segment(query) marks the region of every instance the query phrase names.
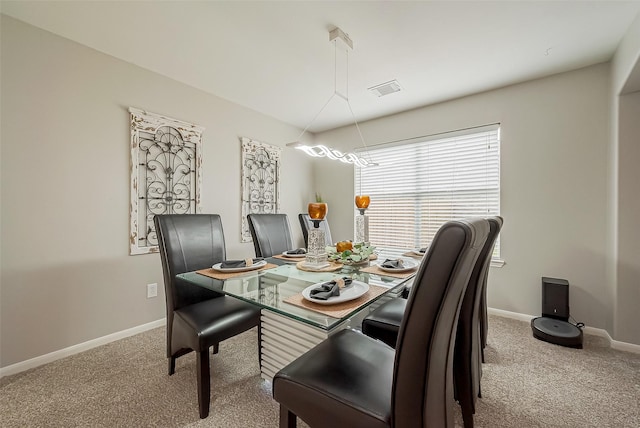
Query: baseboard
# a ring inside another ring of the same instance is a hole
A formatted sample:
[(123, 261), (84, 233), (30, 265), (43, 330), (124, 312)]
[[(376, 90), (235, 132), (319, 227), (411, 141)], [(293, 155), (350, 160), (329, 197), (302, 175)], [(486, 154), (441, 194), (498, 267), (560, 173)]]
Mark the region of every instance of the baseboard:
[[(609, 333), (603, 329), (586, 326), (584, 328), (584, 333), (605, 338), (608, 341), (609, 345), (612, 349), (629, 352), (640, 354), (640, 345), (623, 342), (612, 339)], [(513, 312), (492, 308), (487, 308), (487, 312), (490, 314), (527, 322), (530, 322), (535, 316)]]
[(8, 376), (52, 362), (62, 358), (76, 354), (131, 336), (159, 327), (164, 326), (166, 322), (166, 318), (158, 320), (91, 340), (75, 345), (37, 357), (7, 366), (0, 369), (0, 377)]
[(625, 342), (618, 341), (611, 339), (611, 347), (614, 349), (633, 353), (640, 354), (640, 345), (633, 344)]

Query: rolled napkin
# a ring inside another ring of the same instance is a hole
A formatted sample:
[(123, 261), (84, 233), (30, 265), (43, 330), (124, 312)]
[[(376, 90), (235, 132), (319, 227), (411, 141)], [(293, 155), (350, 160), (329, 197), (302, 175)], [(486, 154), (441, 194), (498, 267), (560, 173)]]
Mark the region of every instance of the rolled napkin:
[(404, 268), (404, 261), (401, 259), (386, 259), (380, 266), (385, 268), (392, 269), (399, 269)]
[(249, 258), (242, 260), (226, 260), (221, 263), (220, 268), (234, 268), (249, 267), (258, 262), (263, 260), (263, 258)]
[(302, 255), (307, 253), (306, 249), (304, 248), (298, 248), (298, 249), (286, 251), (286, 254), (293, 255)]
[(334, 280), (326, 282), (317, 286), (309, 292), (311, 299), (322, 300), (327, 300), (331, 297), (338, 296), (340, 295), (340, 289), (348, 286), (352, 283), (352, 279), (347, 277), (339, 278)]

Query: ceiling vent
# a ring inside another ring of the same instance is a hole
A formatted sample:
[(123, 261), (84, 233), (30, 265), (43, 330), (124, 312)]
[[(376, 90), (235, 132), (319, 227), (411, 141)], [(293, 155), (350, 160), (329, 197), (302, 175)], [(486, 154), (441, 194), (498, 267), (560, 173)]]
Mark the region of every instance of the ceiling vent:
[(368, 90), (378, 97), (380, 97), (401, 91), (402, 89), (398, 82), (395, 80), (387, 82), (368, 88)]

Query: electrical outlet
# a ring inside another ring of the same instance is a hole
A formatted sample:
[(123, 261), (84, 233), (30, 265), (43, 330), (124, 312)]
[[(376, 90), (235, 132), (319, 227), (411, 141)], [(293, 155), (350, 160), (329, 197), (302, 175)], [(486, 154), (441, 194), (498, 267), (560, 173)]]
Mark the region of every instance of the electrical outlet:
[(147, 298), (157, 297), (157, 283), (153, 283), (151, 284), (147, 284)]

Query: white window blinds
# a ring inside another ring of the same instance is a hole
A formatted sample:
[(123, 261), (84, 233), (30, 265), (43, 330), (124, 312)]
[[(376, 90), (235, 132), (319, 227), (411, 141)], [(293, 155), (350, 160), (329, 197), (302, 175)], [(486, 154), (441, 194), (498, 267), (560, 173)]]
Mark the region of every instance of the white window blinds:
[[(365, 168), (355, 168), (355, 194), (371, 195), (371, 203), (367, 213), (369, 217), (369, 237), (372, 245), (400, 250), (425, 247), (431, 242), (437, 230), (448, 220), (470, 217), (483, 217), (500, 215), (500, 131), (499, 124), (372, 147), (367, 150), (367, 155), (380, 166)], [(495, 260), (500, 258), (500, 245), (498, 240), (493, 255)]]

